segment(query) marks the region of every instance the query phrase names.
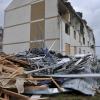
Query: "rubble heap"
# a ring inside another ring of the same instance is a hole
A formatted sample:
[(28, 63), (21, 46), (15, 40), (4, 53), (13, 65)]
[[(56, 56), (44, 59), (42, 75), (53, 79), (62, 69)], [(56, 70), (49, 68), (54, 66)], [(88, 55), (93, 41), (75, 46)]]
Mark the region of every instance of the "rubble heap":
[[(13, 95), (17, 97), (18, 98), (23, 98), (26, 100), (30, 99), (26, 96), (29, 96), (35, 94), (51, 94), (63, 92), (72, 91), (78, 91), (87, 95), (94, 95), (96, 92), (97, 86), (97, 82), (95, 79), (91, 78), (74, 78), (62, 77), (58, 77), (58, 75), (63, 75), (78, 74), (86, 74), (93, 73), (91, 69), (92, 69), (92, 65), (91, 63), (93, 62), (92, 58), (90, 54), (86, 55), (79, 55), (72, 57), (66, 56), (68, 55), (64, 56), (62, 54), (54, 52), (55, 51), (48, 51), (48, 49), (42, 49), (44, 48), (38, 49), (34, 49), (34, 48), (27, 51), (21, 52), (15, 55), (9, 55), (2, 53), (0, 55), (0, 89), (1, 96), (2, 98), (2, 93), (6, 93), (6, 94), (11, 96)], [(25, 95), (20, 95), (23, 93)], [(16, 91), (17, 93), (13, 92)]]

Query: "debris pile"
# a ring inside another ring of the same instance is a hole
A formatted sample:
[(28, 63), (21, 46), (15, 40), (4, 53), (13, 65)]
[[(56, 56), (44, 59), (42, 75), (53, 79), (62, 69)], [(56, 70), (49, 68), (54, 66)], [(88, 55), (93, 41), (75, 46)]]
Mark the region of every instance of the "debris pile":
[[(30, 99), (26, 96), (31, 96), (35, 94), (51, 94), (63, 92), (72, 91), (78, 91), (87, 95), (94, 95), (96, 92), (97, 86), (97, 82), (95, 79), (91, 78), (83, 78), (59, 77), (62, 75), (79, 74), (77, 75), (93, 73), (91, 69), (92, 69), (92, 58), (90, 54), (86, 55), (77, 55), (73, 57), (65, 56), (62, 55), (62, 54), (54, 52), (55, 51), (50, 51), (47, 49), (34, 49), (34, 48), (27, 51), (21, 52), (15, 55), (9, 55), (3, 54), (5, 53), (0, 54), (0, 87), (1, 95), (2, 97), (2, 93), (6, 93), (6, 94), (11, 96), (13, 95), (19, 98), (23, 98), (26, 100)], [(18, 92), (18, 94), (14, 92), (14, 91)]]

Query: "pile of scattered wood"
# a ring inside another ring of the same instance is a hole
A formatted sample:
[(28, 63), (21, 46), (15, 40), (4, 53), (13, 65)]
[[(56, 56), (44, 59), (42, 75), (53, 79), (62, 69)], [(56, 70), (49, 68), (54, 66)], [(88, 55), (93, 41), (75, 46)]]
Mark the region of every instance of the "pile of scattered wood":
[(40, 94), (38, 95), (47, 94), (52, 94), (65, 92), (74, 90), (73, 91), (73, 92), (77, 90), (78, 91), (87, 95), (95, 95), (96, 91), (95, 90), (97, 87), (97, 81), (92, 78), (75, 78), (74, 76), (73, 80), (71, 77), (62, 77), (62, 75), (74, 74), (78, 74), (78, 75), (83, 73), (85, 74), (92, 73), (91, 67), (92, 69), (91, 62), (92, 64), (92, 59), (91, 55), (87, 54), (88, 55), (79, 55), (75, 56), (72, 58), (66, 55), (67, 56), (63, 56), (63, 55), (58, 53), (58, 54), (52, 51), (48, 51), (47, 49), (33, 49), (31, 50), (22, 52), (15, 55), (9, 55), (2, 53), (0, 55), (0, 97), (5, 99), (8, 100), (15, 100), (14, 96), (15, 98), (16, 96), (17, 100), (33, 100), (46, 99), (44, 98), (38, 97), (38, 99), (32, 99), (35, 97), (32, 95), (36, 94), (34, 95)]
[[(25, 82), (26, 82), (26, 86), (25, 87), (27, 87), (25, 88), (30, 87), (30, 83), (31, 83), (31, 87), (32, 85), (32, 83), (30, 82), (28, 81), (32, 80), (30, 81), (35, 81), (37, 80), (37, 78), (35, 79), (34, 77), (34, 79), (30, 76), (32, 75), (25, 75), (24, 72), (24, 66), (26, 65), (30, 65), (27, 62), (27, 61), (20, 60), (16, 59), (15, 55), (7, 55), (3, 53), (1, 54), (0, 55), (0, 100), (15, 100), (16, 97), (16, 100), (34, 100), (46, 99), (48, 98), (40, 98), (40, 97), (37, 99), (38, 98), (33, 99), (27, 96), (20, 94), (22, 91), (22, 93), (25, 91), (20, 89), (24, 88), (24, 83)], [(19, 80), (21, 81), (18, 81), (22, 83), (20, 83), (16, 82)], [(38, 80), (42, 80), (40, 79), (38, 79)], [(23, 86), (21, 86), (22, 84)], [(28, 83), (28, 86), (27, 85)], [(35, 86), (34, 87), (35, 89)], [(39, 86), (38, 87), (39, 89)]]
[[(7, 55), (3, 53), (1, 54), (0, 55), (0, 100), (15, 100), (16, 97), (16, 100), (37, 100), (44, 99), (42, 100), (46, 99), (47, 100), (47, 98), (43, 98), (37, 97), (34, 99), (34, 96), (30, 97), (25, 95), (20, 94), (25, 92), (23, 91), (32, 90), (38, 90), (47, 89), (48, 87), (44, 85), (38, 85), (37, 82), (49, 80), (53, 82), (60, 92), (61, 91), (62, 91), (61, 87), (58, 84), (52, 77), (34, 77), (30, 75), (32, 74), (25, 74), (25, 69), (24, 71), (25, 66), (30, 66), (28, 62), (26, 61), (28, 60), (23, 61), (25, 60), (16, 59), (18, 58), (14, 55)], [(36, 69), (35, 71), (37, 71)]]

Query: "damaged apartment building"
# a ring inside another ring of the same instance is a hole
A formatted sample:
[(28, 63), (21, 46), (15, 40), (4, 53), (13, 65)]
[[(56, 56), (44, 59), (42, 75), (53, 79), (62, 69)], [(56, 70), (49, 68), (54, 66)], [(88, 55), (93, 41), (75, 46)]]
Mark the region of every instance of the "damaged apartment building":
[(5, 14), (5, 20), (4, 24), (5, 28), (4, 28), (3, 51), (7, 53), (17, 53), (24, 50), (28, 50), (30, 48), (46, 48), (54, 50), (68, 55), (72, 55), (80, 53), (90, 53), (95, 54), (95, 40), (94, 35), (92, 29), (88, 26), (86, 21), (82, 19), (82, 13), (78, 12), (75, 11), (71, 5), (67, 0), (13, 0), (7, 8), (6, 7)]

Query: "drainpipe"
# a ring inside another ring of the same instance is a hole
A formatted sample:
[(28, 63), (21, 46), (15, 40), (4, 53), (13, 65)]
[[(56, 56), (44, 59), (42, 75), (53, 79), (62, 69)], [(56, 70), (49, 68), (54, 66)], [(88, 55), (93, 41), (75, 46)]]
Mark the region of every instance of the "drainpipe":
[(63, 38), (62, 40), (63, 37), (62, 32), (63, 34), (62, 29), (62, 24), (61, 17), (59, 15), (60, 21), (60, 52), (63, 53)]

